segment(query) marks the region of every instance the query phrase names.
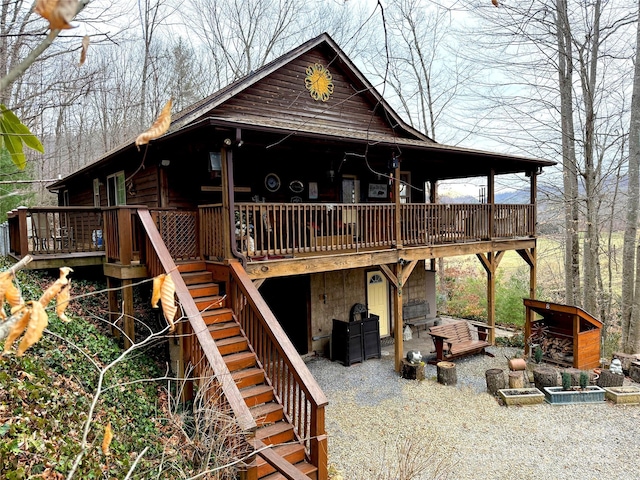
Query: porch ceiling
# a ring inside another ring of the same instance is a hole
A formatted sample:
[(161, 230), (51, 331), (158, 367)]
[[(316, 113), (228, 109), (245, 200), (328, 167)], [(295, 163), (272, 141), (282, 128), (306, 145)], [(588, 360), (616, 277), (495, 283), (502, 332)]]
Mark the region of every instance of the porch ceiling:
[(347, 151), (367, 145), (370, 155), (381, 154), (389, 155), (390, 151), (399, 152), (402, 161), (410, 163), (406, 169), (411, 169), (412, 165), (420, 168), (427, 166), (433, 180), (486, 176), (492, 168), (496, 175), (538, 171), (544, 167), (553, 166), (556, 162), (446, 145), (431, 142), (372, 134), (368, 135), (353, 131), (314, 124), (302, 124), (298, 122), (286, 122), (259, 117), (253, 118), (245, 116), (241, 118), (207, 118), (210, 124), (219, 127), (229, 127), (241, 130), (243, 141), (253, 142), (271, 150), (287, 146), (290, 150), (298, 147), (308, 151), (310, 141), (319, 146), (329, 144), (336, 148), (343, 148)]

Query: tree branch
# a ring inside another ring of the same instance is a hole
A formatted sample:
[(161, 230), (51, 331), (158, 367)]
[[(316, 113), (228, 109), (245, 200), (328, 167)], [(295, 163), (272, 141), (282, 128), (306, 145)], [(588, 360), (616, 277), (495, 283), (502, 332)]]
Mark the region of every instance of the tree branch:
[[(41, 54), (50, 46), (61, 31), (60, 29), (55, 29), (50, 31), (44, 40), (28, 54), (26, 58), (23, 60), (4, 76), (0, 81), (0, 91), (3, 91), (7, 88), (30, 67)], [(78, 4), (74, 18), (86, 7), (90, 0), (80, 0)]]

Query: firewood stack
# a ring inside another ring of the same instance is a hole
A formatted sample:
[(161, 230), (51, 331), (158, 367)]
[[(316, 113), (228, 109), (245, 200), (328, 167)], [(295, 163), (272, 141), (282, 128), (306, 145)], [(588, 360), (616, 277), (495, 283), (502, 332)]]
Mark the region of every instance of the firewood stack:
[(541, 347), (545, 355), (549, 358), (556, 360), (563, 360), (573, 355), (573, 344), (572, 339), (555, 337), (545, 337), (541, 343)]

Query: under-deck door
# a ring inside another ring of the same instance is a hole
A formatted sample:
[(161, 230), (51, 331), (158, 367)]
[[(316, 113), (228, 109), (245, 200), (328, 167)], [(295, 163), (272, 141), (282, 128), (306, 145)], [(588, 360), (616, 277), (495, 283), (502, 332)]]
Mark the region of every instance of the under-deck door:
[(389, 323), (389, 290), (388, 281), (381, 271), (371, 271), (366, 274), (367, 288), (367, 303), (368, 313), (380, 316), (380, 337), (388, 336), (390, 332)]

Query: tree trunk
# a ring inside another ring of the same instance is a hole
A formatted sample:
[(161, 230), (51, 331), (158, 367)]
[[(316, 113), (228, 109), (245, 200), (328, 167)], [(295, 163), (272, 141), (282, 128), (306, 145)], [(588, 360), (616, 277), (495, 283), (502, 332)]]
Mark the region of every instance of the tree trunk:
[(445, 385), (456, 385), (457, 381), (457, 376), (456, 367), (455, 363), (443, 361), (444, 362), (438, 362), (436, 366), (437, 368), (437, 379), (438, 383)]
[(603, 369), (597, 381), (597, 385), (601, 387), (618, 387), (623, 386), (624, 379), (624, 375), (613, 373), (607, 369)]
[(542, 391), (544, 387), (558, 386), (558, 376), (556, 370), (550, 367), (544, 366), (540, 366), (542, 367), (537, 367), (533, 370), (535, 387)]
[[(640, 260), (636, 254), (636, 245), (638, 213), (640, 197), (640, 61), (636, 61), (635, 64), (630, 116), (629, 144), (628, 185), (628, 200), (626, 212), (626, 225), (624, 234), (622, 284), (622, 348), (625, 353), (633, 353), (639, 348), (638, 343), (640, 336), (638, 319), (640, 312), (635, 301), (638, 296), (640, 289), (637, 283), (637, 272), (640, 268)], [(640, 21), (637, 26), (636, 39), (636, 59), (640, 48)]]
[(524, 378), (523, 373), (527, 374), (525, 373), (527, 372), (517, 371), (512, 371), (514, 372), (509, 372), (508, 376), (509, 382), (509, 388), (524, 388)]
[(572, 98), (573, 74), (572, 42), (570, 25), (568, 19), (566, 0), (556, 0), (556, 37), (558, 49), (558, 69), (560, 100), (563, 175), (566, 242), (565, 247), (565, 297), (568, 304), (575, 305), (580, 297), (579, 239), (578, 232), (579, 211), (578, 196), (578, 177), (575, 147), (575, 135), (573, 117), (573, 103)]
[(485, 373), (487, 387), (487, 391), (491, 394), (496, 396), (499, 389), (505, 389), (505, 377), (502, 369), (488, 369)]

